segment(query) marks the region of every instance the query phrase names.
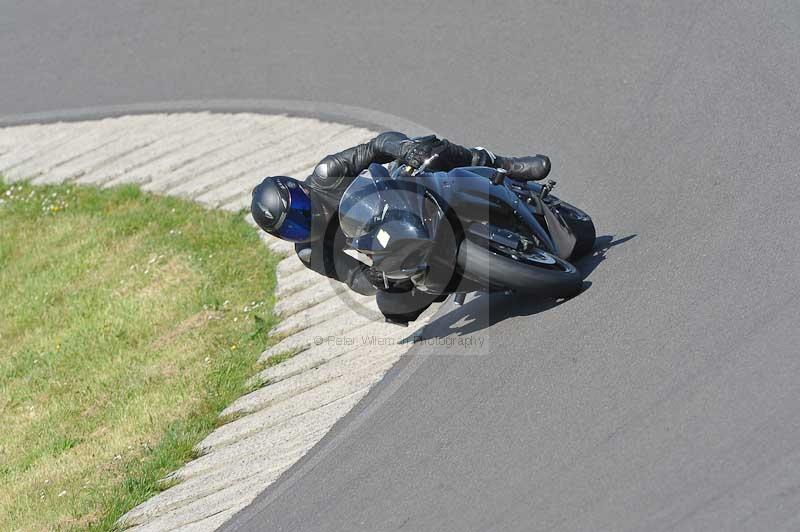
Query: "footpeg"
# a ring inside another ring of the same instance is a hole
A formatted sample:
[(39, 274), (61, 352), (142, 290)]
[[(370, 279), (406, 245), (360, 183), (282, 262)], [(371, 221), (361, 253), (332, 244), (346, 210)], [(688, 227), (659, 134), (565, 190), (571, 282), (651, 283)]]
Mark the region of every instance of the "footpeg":
[(505, 183), (505, 179), (509, 173), (507, 171), (501, 168), (496, 168), (491, 178), (491, 182), (496, 185), (501, 185)]
[(543, 185), (541, 191), (540, 195), (540, 199), (544, 200), (555, 187), (556, 185), (556, 181), (552, 180), (548, 180), (546, 184)]
[(455, 305), (460, 306), (464, 304), (466, 296), (466, 293), (462, 292), (460, 293), (456, 293), (453, 301)]

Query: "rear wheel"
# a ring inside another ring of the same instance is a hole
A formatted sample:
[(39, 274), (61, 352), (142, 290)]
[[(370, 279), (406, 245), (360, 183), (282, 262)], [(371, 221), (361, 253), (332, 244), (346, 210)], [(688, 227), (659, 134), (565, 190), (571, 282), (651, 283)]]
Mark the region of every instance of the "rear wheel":
[(503, 246), (491, 244), (492, 248), (487, 248), (469, 240), (463, 240), (460, 246), (458, 256), (458, 265), (465, 276), (492, 290), (511, 290), (515, 292), (550, 297), (568, 297), (578, 292), (582, 283), (581, 275), (573, 265), (549, 253), (538, 250), (523, 253)]

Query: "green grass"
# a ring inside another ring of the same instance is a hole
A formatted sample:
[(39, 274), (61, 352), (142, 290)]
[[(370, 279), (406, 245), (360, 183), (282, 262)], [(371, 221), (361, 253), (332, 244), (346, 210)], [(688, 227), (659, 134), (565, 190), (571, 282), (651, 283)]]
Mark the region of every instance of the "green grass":
[(257, 369), (257, 357), (267, 344), (267, 331), (272, 325), (275, 256), (271, 255), (239, 214), (209, 211), (189, 202), (144, 194), (132, 186), (106, 190), (68, 186), (42, 187), (3, 184), (0, 179), (0, 434), (0, 530), (111, 529), (121, 514), (165, 487), (157, 481), (193, 456), (193, 446), (219, 423), (218, 413), (236, 397), (247, 391), (245, 382)]

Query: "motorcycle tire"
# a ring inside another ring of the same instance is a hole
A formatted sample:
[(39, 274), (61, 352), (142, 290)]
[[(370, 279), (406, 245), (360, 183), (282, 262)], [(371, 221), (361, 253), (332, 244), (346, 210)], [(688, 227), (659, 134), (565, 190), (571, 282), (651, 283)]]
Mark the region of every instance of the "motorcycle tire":
[(490, 290), (510, 290), (516, 293), (536, 295), (543, 297), (569, 297), (579, 292), (582, 285), (582, 276), (575, 266), (553, 255), (541, 252), (552, 264), (547, 266), (543, 265), (536, 265), (484, 247), (470, 240), (464, 239), (460, 245), (457, 260), (458, 265), (464, 276), (475, 281)]

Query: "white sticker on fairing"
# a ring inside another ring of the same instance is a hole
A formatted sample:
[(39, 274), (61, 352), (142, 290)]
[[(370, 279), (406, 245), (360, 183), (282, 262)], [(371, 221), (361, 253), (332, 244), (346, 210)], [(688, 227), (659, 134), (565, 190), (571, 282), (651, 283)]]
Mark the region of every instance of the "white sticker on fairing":
[(376, 237), (379, 243), (380, 243), (382, 247), (386, 248), (387, 245), (390, 239), (390, 236), (385, 230), (381, 229), (378, 232)]
[(370, 257), (362, 253), (352, 249), (348, 248), (342, 250), (347, 255), (367, 265), (368, 266), (372, 266), (373, 262)]

